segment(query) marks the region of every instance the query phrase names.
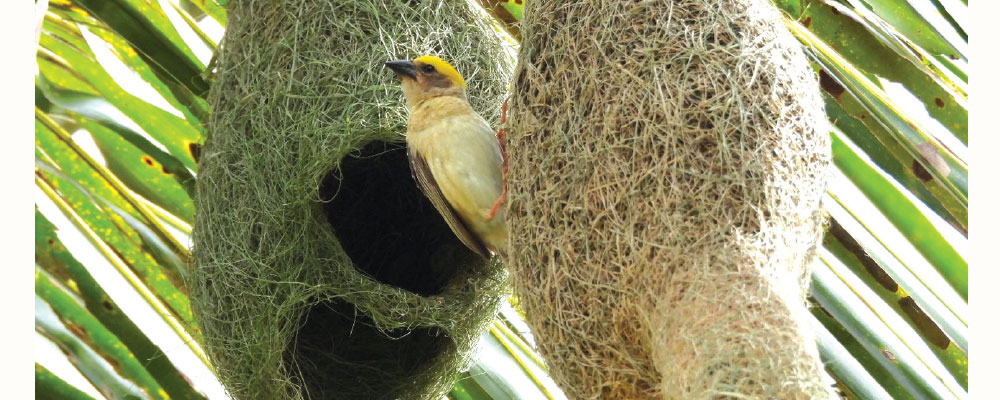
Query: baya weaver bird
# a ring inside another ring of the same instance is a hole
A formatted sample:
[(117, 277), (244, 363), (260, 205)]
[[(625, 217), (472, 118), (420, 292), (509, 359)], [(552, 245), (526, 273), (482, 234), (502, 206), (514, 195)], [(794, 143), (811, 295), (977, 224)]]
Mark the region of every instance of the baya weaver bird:
[(435, 56), (424, 56), (411, 60), (397, 60), (384, 63), (401, 78), (402, 89), (409, 112), (406, 139), (411, 170), (418, 185), (460, 240), (473, 251), (487, 258), (505, 247), (508, 235), (505, 222), (506, 198), (503, 169), (504, 158), (498, 138), (484, 119), (474, 111), (467, 99), (465, 80), (455, 68), (447, 62)]

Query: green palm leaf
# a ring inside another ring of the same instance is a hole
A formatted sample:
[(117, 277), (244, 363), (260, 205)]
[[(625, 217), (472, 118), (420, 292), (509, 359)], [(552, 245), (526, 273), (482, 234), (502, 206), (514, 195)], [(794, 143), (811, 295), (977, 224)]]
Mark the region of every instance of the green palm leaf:
[(69, 358), (102, 393), (109, 397), (129, 399), (168, 399), (167, 395), (138, 359), (102, 323), (81, 307), (71, 294), (54, 284), (50, 278), (36, 267), (35, 280), (36, 296), (36, 329), (45, 336), (51, 339), (70, 356)]
[(35, 220), (35, 236), (36, 262), (44, 271), (64, 285), (76, 287), (86, 308), (97, 320), (120, 340), (123, 345), (132, 351), (138, 360), (145, 360), (145, 369), (152, 375), (171, 398), (188, 399), (203, 398), (190, 385), (186, 377), (165, 357), (163, 353), (117, 305), (87, 270), (63, 245), (56, 232), (56, 228), (46, 218), (36, 211)]
[(36, 363), (35, 366), (35, 388), (36, 398), (43, 399), (89, 400), (94, 398), (77, 389), (72, 385), (64, 381), (44, 367)]

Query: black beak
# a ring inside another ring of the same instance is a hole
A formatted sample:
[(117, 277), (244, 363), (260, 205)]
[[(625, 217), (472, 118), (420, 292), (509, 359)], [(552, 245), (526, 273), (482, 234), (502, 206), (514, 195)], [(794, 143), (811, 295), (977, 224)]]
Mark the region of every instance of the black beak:
[(412, 79), (417, 79), (416, 74), (416, 66), (412, 61), (408, 60), (393, 60), (391, 61), (385, 62), (385, 66), (391, 69), (398, 75), (402, 77), (408, 77)]

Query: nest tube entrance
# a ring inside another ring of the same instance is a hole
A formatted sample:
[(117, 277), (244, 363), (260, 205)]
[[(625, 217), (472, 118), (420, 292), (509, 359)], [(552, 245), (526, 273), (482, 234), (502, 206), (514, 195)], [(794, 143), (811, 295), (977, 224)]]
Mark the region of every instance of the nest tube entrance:
[(352, 303), (336, 300), (315, 303), (306, 314), (290, 346), (286, 349), (285, 363), (302, 374), (294, 377), (308, 398), (323, 399), (395, 399), (405, 397), (411, 388), (407, 385), (418, 380), (428, 366), (434, 364), (435, 358), (455, 352), (455, 343), (439, 328), (401, 328), (384, 331), (378, 328), (373, 320), (362, 313)]

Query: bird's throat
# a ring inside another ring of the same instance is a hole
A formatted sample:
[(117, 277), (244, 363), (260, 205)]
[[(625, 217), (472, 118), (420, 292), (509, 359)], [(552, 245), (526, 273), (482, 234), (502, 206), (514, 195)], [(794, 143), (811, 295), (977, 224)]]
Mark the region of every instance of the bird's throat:
[(408, 131), (420, 131), (427, 128), (432, 124), (443, 120), (451, 116), (468, 114), (474, 112), (465, 97), (463, 92), (459, 96), (453, 95), (447, 95), (424, 98), (410, 106), (410, 115), (408, 121)]

